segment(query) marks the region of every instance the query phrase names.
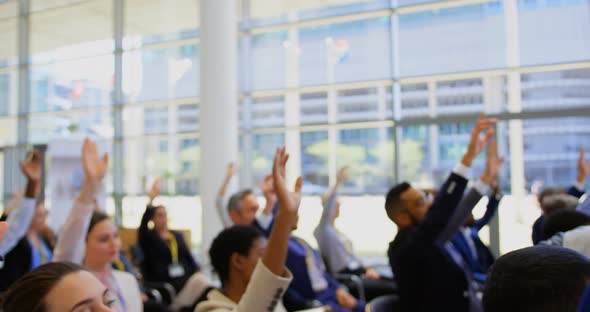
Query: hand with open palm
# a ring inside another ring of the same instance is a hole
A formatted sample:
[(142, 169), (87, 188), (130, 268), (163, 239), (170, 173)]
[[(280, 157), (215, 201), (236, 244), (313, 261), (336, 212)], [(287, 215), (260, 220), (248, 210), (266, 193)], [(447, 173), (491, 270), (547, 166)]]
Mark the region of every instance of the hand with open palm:
[[(462, 160), (462, 164), (468, 167), (471, 167), (473, 160), (481, 153), (495, 133), (494, 126), (498, 120), (494, 119), (490, 119), (486, 118), (485, 114), (481, 114), (478, 119), (474, 128), (471, 133), (471, 138), (466, 151), (464, 155)], [(485, 134), (482, 138), (481, 133), (481, 132), (485, 131)]]
[(34, 150), (27, 155), (27, 160), (21, 163), (21, 169), (23, 173), (27, 178), (29, 180), (36, 182), (40, 182), (42, 174), (42, 156), (38, 150)]
[(101, 157), (99, 156), (98, 149), (95, 142), (87, 138), (83, 143), (82, 152), (82, 160), (84, 172), (86, 177), (81, 196), (85, 202), (93, 202), (95, 196), (100, 190), (102, 186), (102, 180), (107, 172), (109, 159), (106, 153)]
[(285, 184), (285, 178), (286, 164), (289, 158), (289, 154), (286, 154), (285, 147), (277, 148), (273, 166), (273, 179), (274, 191), (277, 195), (279, 206), (279, 213), (283, 213), (290, 216), (291, 221), (296, 222), (298, 212), (301, 200), (302, 177), (298, 177), (295, 184), (295, 192), (290, 192), (288, 191)]
[(578, 172), (577, 176), (576, 181), (579, 184), (584, 184), (590, 170), (590, 166), (589, 162), (585, 160), (585, 152), (584, 147), (580, 148), (578, 163)]

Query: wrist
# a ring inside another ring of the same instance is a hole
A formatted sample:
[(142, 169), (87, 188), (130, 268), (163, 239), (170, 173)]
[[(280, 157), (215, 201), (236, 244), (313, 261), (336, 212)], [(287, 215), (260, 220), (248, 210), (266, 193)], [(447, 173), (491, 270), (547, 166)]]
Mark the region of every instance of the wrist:
[(472, 164), (474, 159), (475, 158), (468, 154), (465, 154), (462, 159), (461, 162), (464, 166), (471, 167)]
[(582, 175), (579, 174), (576, 178), (576, 183), (581, 184), (585, 184), (586, 178), (586, 176)]

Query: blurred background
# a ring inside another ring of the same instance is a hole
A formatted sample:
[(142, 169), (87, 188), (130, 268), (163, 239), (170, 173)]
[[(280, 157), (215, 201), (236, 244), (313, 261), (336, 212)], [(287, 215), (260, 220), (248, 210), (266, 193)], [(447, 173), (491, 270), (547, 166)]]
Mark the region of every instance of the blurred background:
[[(335, 180), (338, 167), (351, 166), (351, 177), (341, 190), (343, 210), (337, 226), (346, 230), (361, 255), (381, 258), (397, 230), (384, 213), (384, 193), (397, 181), (407, 180), (422, 187), (437, 187), (462, 156), (475, 116), (484, 111), (500, 118), (497, 135), (501, 153), (508, 158), (500, 182), (505, 195), (498, 218), (482, 236), (499, 253), (530, 245), (531, 225), (540, 213), (533, 193), (547, 185), (570, 186), (575, 179), (578, 150), (582, 145), (590, 149), (590, 0), (458, 0), (446, 1), (386, 0), (240, 0), (238, 5), (239, 89), (239, 185), (252, 188), (270, 171), (275, 146), (285, 144), (305, 182), (299, 234), (315, 245), (312, 233), (321, 213), (320, 195)], [(0, 169), (4, 177), (0, 184), (4, 204), (19, 187), (17, 162), (28, 146), (50, 147), (57, 142), (78, 141), (88, 135), (98, 139), (106, 151), (111, 152), (111, 168), (106, 184), (106, 208), (124, 227), (137, 227), (145, 207), (150, 183), (159, 175), (163, 180), (161, 203), (167, 206), (173, 227), (191, 229), (193, 247), (201, 247), (203, 218), (201, 203), (200, 158), (200, 71), (199, 0), (0, 0)], [(480, 157), (474, 166), (476, 176), (484, 166)]]

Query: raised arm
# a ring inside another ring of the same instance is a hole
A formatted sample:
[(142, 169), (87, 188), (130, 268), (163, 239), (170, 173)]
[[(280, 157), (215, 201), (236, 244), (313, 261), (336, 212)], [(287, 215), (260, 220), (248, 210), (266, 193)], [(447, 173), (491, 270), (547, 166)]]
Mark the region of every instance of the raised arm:
[(256, 216), (256, 222), (259, 228), (264, 232), (267, 237), (269, 236), (272, 229), (273, 220), (275, 216), (278, 211), (277, 198), (273, 185), (273, 178), (272, 174), (266, 177), (259, 185), (264, 196), (266, 201), (265, 206), (262, 212)]
[[(425, 246), (430, 245), (436, 242), (444, 242), (445, 237), (453, 234), (457, 229), (453, 230), (448, 225), (455, 212), (465, 190), (473, 161), (477, 155), (481, 153), (491, 138), (494, 134), (495, 119), (487, 119), (483, 113), (478, 119), (474, 129), (471, 134), (471, 138), (466, 151), (460, 163), (442, 186), (437, 194), (433, 203), (426, 215), (424, 221), (419, 225), (417, 239), (421, 242), (420, 246)], [(485, 136), (481, 138), (481, 133), (485, 131)]]
[(23, 200), (19, 208), (11, 212), (6, 221), (10, 225), (3, 239), (0, 243), (0, 255), (3, 256), (9, 252), (27, 232), (35, 211), (35, 199), (40, 187), (40, 183), (42, 172), (42, 159), (41, 154), (35, 150), (27, 156), (26, 162), (21, 163), (21, 170), (27, 179), (27, 183)]
[(331, 225), (336, 211), (337, 201), (337, 196), (339, 187), (345, 182), (349, 175), (348, 171), (348, 167), (344, 167), (339, 170), (336, 181), (335, 185), (326, 193), (326, 199), (322, 202), (323, 210), (319, 225), (319, 229), (324, 229), (328, 226)]
[(138, 239), (140, 242), (145, 239), (145, 236), (149, 233), (149, 229), (148, 225), (150, 220), (152, 220), (155, 209), (153, 202), (156, 197), (160, 194), (161, 186), (160, 178), (156, 178), (156, 179), (152, 185), (149, 195), (148, 202), (140, 223), (138, 230)]
[(80, 192), (60, 233), (55, 250), (53, 261), (57, 262), (66, 261), (78, 263), (82, 263), (85, 251), (85, 240), (93, 210), (95, 206), (95, 198), (102, 188), (102, 181), (108, 169), (108, 154), (105, 153), (102, 158), (99, 155), (97, 147), (95, 143), (89, 139), (85, 139), (82, 150), (82, 162), (85, 175), (85, 179)]
[(476, 221), (475, 228), (479, 231), (488, 224), (495, 215), (497, 211), (501, 197), (502, 197), (499, 191), (499, 188), (497, 178), (491, 183), (492, 193), (489, 197), (489, 200), (486, 207), (486, 211), (483, 217)]
[[(276, 302), (280, 300), (290, 281), (285, 264), (287, 257), (288, 247), (288, 243), (291, 232), (296, 225), (298, 216), (298, 212), (301, 199), (301, 190), (302, 180), (300, 176), (295, 183), (295, 192), (289, 192), (285, 185), (285, 166), (288, 160), (288, 156), (285, 151), (284, 147), (277, 149), (273, 166), (273, 187), (274, 191), (277, 195), (279, 205), (279, 209), (275, 219), (275, 225), (272, 230), (269, 239), (266, 250), (262, 259), (263, 266), (259, 265), (256, 269), (248, 286), (237, 307), (234, 311), (260, 311), (268, 307), (260, 307), (261, 303), (270, 302)], [(274, 288), (270, 289), (269, 285), (276, 285), (280, 284), (282, 291), (278, 291)], [(260, 291), (265, 289), (269, 286), (269, 291)]]
[(576, 180), (573, 186), (568, 189), (568, 194), (576, 197), (580, 198), (584, 195), (585, 191), (585, 187), (586, 179), (590, 170), (590, 166), (589, 162), (585, 160), (585, 152), (584, 147), (580, 148), (579, 156), (577, 164), (578, 169), (577, 172)]
[(222, 184), (217, 194), (216, 201), (216, 209), (219, 215), (220, 219), (222, 223), (225, 228), (232, 226), (233, 223), (229, 217), (228, 212), (225, 206), (224, 201), (225, 196), (227, 191), (227, 188), (232, 178), (235, 174), (236, 168), (234, 163), (230, 163), (227, 168), (226, 175)]

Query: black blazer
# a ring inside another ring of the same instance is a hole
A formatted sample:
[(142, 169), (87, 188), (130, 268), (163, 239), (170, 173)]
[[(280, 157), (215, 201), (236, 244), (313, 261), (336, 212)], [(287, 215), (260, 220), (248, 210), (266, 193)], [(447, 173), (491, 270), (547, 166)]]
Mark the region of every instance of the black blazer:
[(141, 264), (141, 271), (145, 280), (151, 282), (164, 282), (172, 284), (178, 292), (182, 288), (191, 275), (201, 270), (200, 266), (194, 259), (181, 233), (173, 231), (170, 232), (175, 236), (178, 246), (178, 251), (179, 263), (184, 269), (185, 274), (181, 277), (175, 278), (170, 277), (169, 272), (169, 267), (172, 263), (172, 256), (167, 243), (161, 238), (157, 232), (148, 228), (148, 224), (154, 215), (155, 207), (149, 205), (145, 210), (138, 232), (138, 241), (141, 249), (144, 255), (144, 259)]
[(399, 287), (401, 311), (451, 311), (456, 312), (469, 311), (469, 302), (467, 280), (465, 273), (453, 260), (453, 259), (438, 240), (462, 198), (467, 182), (465, 178), (454, 173), (453, 172), (440, 189), (424, 220), (417, 226), (400, 230), (389, 247), (388, 254), (391, 265)]
[[(31, 270), (32, 248), (26, 236), (21, 238), (15, 247), (10, 252), (6, 254), (4, 261), (4, 265), (0, 271), (0, 292), (4, 291), (7, 289), (16, 281)], [(53, 247), (46, 238), (40, 237), (52, 250)]]

